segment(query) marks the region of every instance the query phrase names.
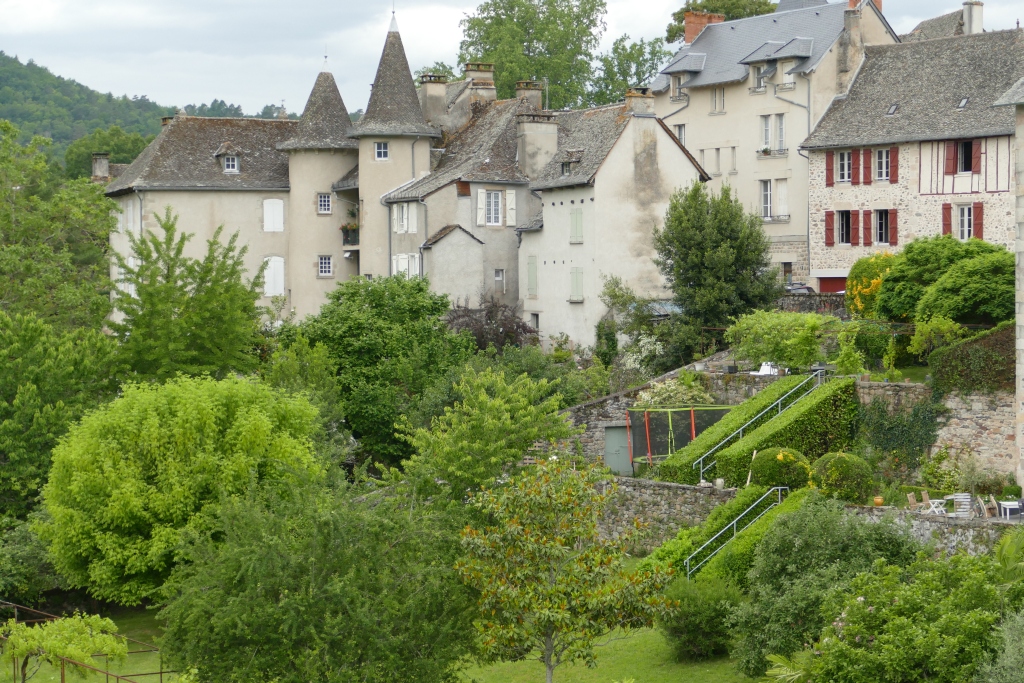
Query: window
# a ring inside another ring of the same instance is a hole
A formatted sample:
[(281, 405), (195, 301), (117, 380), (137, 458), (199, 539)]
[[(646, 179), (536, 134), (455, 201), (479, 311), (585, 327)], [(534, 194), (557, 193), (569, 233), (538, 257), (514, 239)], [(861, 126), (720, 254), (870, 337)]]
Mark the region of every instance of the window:
[(761, 121), (761, 146), (764, 153), (770, 152), (771, 146), (771, 115), (763, 115), (760, 117)]
[(561, 172), (563, 176), (568, 176), (571, 172), (572, 163), (567, 161), (561, 163)]
[(239, 173), (239, 166), (238, 157), (233, 155), (223, 156), (223, 161), (224, 173)]
[(675, 131), (677, 138), (681, 144), (685, 146), (685, 124), (679, 124), (675, 126)]
[(969, 98), (962, 98), (957, 108), (961, 110), (963, 109), (967, 106), (969, 102)]
[(755, 66), (753, 71), (754, 81), (754, 86), (755, 90), (761, 90), (765, 89), (765, 79), (764, 77), (765, 67), (761, 66)]
[(781, 272), (783, 279), (786, 284), (792, 284), (793, 280), (793, 270), (791, 262), (783, 262), (781, 265)]
[(673, 97), (677, 98), (681, 98), (685, 96), (685, 90), (683, 86), (684, 78), (676, 75), (673, 79)]
[(532, 298), (536, 298), (538, 294), (538, 260), (537, 256), (529, 256), (527, 262), (527, 287), (528, 297)]
[(283, 200), (277, 199), (266, 199), (263, 201), (264, 221), (264, 232), (283, 232), (284, 228), (284, 204)]
[(317, 213), (323, 215), (332, 213), (332, 199), (330, 193), (319, 193), (317, 196)]
[(495, 287), (496, 291), (500, 289), (501, 293), (506, 293), (505, 276), (505, 269), (495, 269), (494, 273)]
[(535, 331), (539, 331), (539, 313), (530, 313), (530, 322), (531, 326)]
[(735, 146), (730, 148), (731, 152), (730, 169), (730, 173), (737, 173), (737, 149)]
[(721, 175), (721, 148), (715, 148), (715, 168), (714, 175)]
[(396, 254), (392, 256), (392, 275), (403, 274), (409, 278), (415, 277), (419, 276), (419, 253), (412, 253), (410, 254)]
[(786, 136), (785, 125), (785, 114), (776, 114), (776, 148), (780, 151), (786, 149), (785, 140)]
[(720, 88), (716, 87), (711, 89), (711, 113), (724, 113), (725, 109), (725, 88)]
[(331, 277), (334, 275), (333, 268), (333, 257), (329, 255), (320, 255), (318, 258), (318, 277)]
[(784, 178), (775, 180), (773, 188), (774, 216), (774, 220), (789, 220), (788, 195), (788, 180)]
[(973, 141), (967, 140), (958, 143), (957, 147), (958, 157), (958, 164), (957, 169), (959, 173), (971, 173), (973, 169)]
[(486, 225), (502, 225), (502, 191), (486, 191), (485, 218)]
[(892, 104), (887, 111), (886, 115), (891, 116), (895, 115), (897, 113), (899, 104)]
[(772, 216), (772, 184), (771, 180), (760, 180), (761, 216), (765, 219), (770, 220)]
[(888, 180), (890, 177), (890, 149), (876, 150), (876, 167), (875, 171), (877, 180)]
[(285, 262), (283, 257), (276, 256), (272, 256), (264, 259), (266, 266), (264, 273), (264, 296), (270, 297), (284, 295), (285, 291)]
[(579, 267), (573, 267), (571, 270), (571, 291), (569, 301), (573, 303), (578, 303), (583, 302), (583, 284), (582, 280), (583, 276), (583, 269)]
[(972, 205), (962, 205), (957, 207), (958, 213), (959, 239), (965, 241), (971, 238), (973, 234), (974, 222), (973, 209)]
[(404, 233), (409, 232), (409, 223), (408, 204), (405, 203), (393, 204), (392, 211), (393, 231), (397, 233)]
[(851, 244), (851, 211), (837, 211), (838, 225), (838, 238), (837, 242), (840, 244)]
[(851, 182), (852, 176), (852, 152), (847, 151), (845, 152), (839, 152), (837, 155), (838, 170), (837, 177), (838, 182)]
[(779, 70), (783, 75), (783, 85), (795, 85), (795, 74), (789, 73), (793, 65), (791, 62), (783, 62), (779, 64)]
[(375, 160), (389, 160), (389, 142), (375, 142)]
[(583, 243), (583, 217), (581, 208), (570, 209), (570, 244), (579, 244)]
[(875, 240), (876, 244), (888, 244), (890, 240), (889, 215), (889, 210), (875, 210)]

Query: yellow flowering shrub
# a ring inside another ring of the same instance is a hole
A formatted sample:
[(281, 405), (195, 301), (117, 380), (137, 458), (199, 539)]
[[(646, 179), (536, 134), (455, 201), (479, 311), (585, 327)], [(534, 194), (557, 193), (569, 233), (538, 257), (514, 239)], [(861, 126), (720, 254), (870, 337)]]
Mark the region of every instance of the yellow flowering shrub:
[(876, 301), (884, 278), (889, 272), (896, 258), (895, 254), (885, 251), (858, 260), (851, 269), (847, 279), (846, 294), (846, 306), (852, 316), (860, 318), (873, 318)]

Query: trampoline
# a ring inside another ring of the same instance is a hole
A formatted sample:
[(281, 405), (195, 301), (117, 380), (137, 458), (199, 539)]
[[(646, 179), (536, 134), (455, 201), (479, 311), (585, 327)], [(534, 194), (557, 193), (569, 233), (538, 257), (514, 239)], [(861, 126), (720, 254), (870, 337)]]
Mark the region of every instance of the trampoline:
[(630, 462), (635, 476), (639, 469), (643, 470), (654, 466), (686, 446), (702, 432), (723, 418), (734, 406), (714, 405), (695, 405), (686, 407), (672, 406), (654, 406), (634, 407), (627, 409), (626, 427)]

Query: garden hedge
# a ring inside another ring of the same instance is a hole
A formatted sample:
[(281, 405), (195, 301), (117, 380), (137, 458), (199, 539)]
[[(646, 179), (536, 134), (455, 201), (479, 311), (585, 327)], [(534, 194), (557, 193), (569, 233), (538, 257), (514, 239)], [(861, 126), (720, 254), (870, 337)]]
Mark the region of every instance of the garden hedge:
[(757, 455), (753, 457), (751, 465), (751, 483), (769, 487), (782, 486), (795, 490), (808, 486), (811, 479), (811, 468), (805, 456), (795, 449), (787, 448), (772, 448), (758, 451)]
[(741, 486), (745, 484), (754, 451), (775, 447), (785, 447), (798, 450), (811, 462), (828, 452), (847, 448), (853, 440), (858, 422), (859, 408), (853, 378), (834, 379), (817, 389), (809, 397), (779, 416), (751, 432), (735, 443), (717, 453), (715, 476), (724, 478), (728, 486)]
[[(670, 456), (658, 467), (657, 479), (686, 484), (695, 484), (699, 482), (699, 472), (693, 468), (693, 463), (705, 453), (802, 382), (808, 377), (797, 375), (780, 378), (753, 397), (735, 407), (718, 422), (704, 431), (686, 446)], [(766, 422), (771, 416), (765, 416), (761, 422)]]
[(864, 504), (874, 487), (871, 466), (862, 458), (854, 454), (842, 452), (833, 452), (824, 455), (815, 462), (812, 473), (814, 485), (825, 495), (856, 504)]
[(933, 379), (933, 389), (942, 396), (952, 392), (967, 393), (981, 392), (989, 393), (1001, 390), (1010, 391), (1014, 390), (1015, 374), (1015, 339), (1014, 320), (1002, 322), (996, 327), (964, 340), (936, 350), (929, 357), (929, 365)]

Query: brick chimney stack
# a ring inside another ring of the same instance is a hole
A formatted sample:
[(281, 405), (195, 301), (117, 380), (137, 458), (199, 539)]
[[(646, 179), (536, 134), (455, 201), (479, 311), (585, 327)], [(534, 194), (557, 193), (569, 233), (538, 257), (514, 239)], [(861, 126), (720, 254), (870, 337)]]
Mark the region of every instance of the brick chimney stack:
[(720, 14), (714, 14), (703, 12), (686, 11), (684, 15), (685, 34), (684, 39), (685, 44), (692, 44), (706, 26), (710, 24), (721, 23), (725, 21), (725, 16)]
[(91, 182), (104, 184), (109, 183), (111, 179), (110, 172), (109, 153), (94, 152), (92, 155), (92, 167)]

